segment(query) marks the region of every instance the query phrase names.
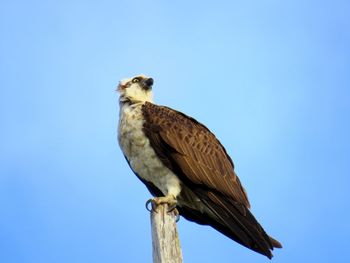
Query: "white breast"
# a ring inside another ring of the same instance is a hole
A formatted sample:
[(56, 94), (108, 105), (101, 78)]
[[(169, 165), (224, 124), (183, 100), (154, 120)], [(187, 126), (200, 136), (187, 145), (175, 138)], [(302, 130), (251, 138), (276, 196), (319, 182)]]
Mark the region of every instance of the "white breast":
[(143, 103), (137, 103), (139, 104), (127, 105), (127, 104), (121, 107), (120, 111), (120, 115), (118, 135), (119, 144), (124, 154), (128, 160), (133, 170), (143, 179), (152, 183), (161, 190), (164, 195), (171, 194), (177, 197), (181, 190), (180, 182), (177, 176), (162, 163), (151, 146), (149, 141), (142, 130), (144, 122), (141, 109)]

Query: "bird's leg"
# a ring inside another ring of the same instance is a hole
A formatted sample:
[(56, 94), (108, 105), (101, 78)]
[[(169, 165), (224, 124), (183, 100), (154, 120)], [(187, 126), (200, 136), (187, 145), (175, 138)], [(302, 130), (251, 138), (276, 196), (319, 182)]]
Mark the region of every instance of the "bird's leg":
[[(176, 209), (177, 201), (175, 196), (171, 194), (168, 194), (168, 195), (161, 197), (157, 197), (150, 199), (146, 202), (146, 206), (147, 210), (152, 211), (157, 212), (157, 207), (162, 204), (167, 204), (168, 206), (168, 213), (173, 211), (176, 216), (180, 215), (179, 214), (178, 210)], [(151, 202), (152, 208), (151, 210), (148, 207), (148, 206)]]

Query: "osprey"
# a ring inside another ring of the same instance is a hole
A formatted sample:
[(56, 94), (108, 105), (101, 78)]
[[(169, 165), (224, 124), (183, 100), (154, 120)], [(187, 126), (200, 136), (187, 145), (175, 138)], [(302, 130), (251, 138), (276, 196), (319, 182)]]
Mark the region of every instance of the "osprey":
[(152, 202), (156, 205), (166, 203), (171, 207), (176, 207), (180, 215), (191, 221), (205, 225), (209, 225), (228, 237), (242, 245), (266, 256), (272, 258), (271, 250), (282, 247), (280, 243), (268, 235), (249, 210), (250, 206), (246, 192), (242, 186), (234, 170), (234, 164), (224, 148), (216, 137), (204, 125), (192, 118), (180, 112), (167, 107), (157, 105), (152, 102), (152, 91), (153, 79), (140, 75), (133, 78), (122, 80), (118, 86), (120, 109), (120, 116), (118, 132), (118, 138), (119, 144), (128, 163), (135, 174), (147, 187), (153, 196)]

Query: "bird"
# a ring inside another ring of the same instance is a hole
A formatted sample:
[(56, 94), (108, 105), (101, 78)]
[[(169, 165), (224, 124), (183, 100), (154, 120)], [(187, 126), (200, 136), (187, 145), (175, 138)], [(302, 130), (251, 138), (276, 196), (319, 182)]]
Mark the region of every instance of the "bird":
[(146, 186), (153, 196), (151, 200), (154, 205), (166, 204), (171, 208), (176, 209), (179, 215), (190, 221), (203, 225), (209, 225), (224, 235), (242, 245), (271, 259), (273, 255), (271, 250), (282, 247), (281, 243), (268, 235), (250, 211), (250, 205), (247, 194), (235, 172), (234, 164), (224, 147), (212, 132), (205, 126), (193, 118), (181, 112), (165, 106), (156, 105), (153, 101), (153, 79), (144, 75), (138, 75), (134, 77), (121, 80), (117, 88), (119, 95), (119, 107), (118, 142), (126, 160), (133, 172)]

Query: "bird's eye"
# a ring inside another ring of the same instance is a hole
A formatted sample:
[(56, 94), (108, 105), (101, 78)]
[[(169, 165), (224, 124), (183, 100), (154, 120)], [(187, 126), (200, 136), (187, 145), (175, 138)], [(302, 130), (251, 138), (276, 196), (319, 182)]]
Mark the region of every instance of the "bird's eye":
[(131, 81), (134, 83), (136, 83), (140, 81), (140, 79), (139, 78), (135, 78)]

